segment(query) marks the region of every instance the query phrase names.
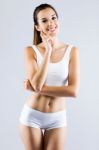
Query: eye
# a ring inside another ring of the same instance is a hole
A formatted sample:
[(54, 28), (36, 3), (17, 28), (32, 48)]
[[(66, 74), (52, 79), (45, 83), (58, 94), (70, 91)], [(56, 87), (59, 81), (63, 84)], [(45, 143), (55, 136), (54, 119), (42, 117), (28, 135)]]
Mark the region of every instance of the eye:
[(52, 21), (53, 20), (57, 19), (57, 17), (52, 17)]
[(43, 23), (46, 23), (48, 21), (46, 20), (42, 20)]

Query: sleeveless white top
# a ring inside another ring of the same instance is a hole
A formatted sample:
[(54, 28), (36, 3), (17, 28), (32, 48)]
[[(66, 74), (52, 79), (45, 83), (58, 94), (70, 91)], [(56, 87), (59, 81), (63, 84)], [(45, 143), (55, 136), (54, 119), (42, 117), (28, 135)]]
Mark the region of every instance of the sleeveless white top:
[[(68, 85), (68, 76), (69, 66), (70, 54), (72, 47), (72, 45), (69, 45), (67, 48), (63, 57), (61, 60), (55, 63), (50, 62), (48, 66), (48, 70), (47, 77), (45, 83), (46, 84), (52, 86), (57, 86)], [(41, 54), (36, 46), (37, 45), (32, 45), (33, 49), (35, 52), (37, 57), (37, 61), (38, 65), (42, 62), (43, 58)]]

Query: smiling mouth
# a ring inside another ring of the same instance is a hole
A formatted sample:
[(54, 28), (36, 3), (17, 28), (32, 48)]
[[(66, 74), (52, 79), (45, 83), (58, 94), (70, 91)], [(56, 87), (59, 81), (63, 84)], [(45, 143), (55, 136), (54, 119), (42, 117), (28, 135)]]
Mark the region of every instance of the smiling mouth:
[(57, 27), (53, 27), (55, 28), (49, 28), (46, 30), (53, 32), (55, 31)]

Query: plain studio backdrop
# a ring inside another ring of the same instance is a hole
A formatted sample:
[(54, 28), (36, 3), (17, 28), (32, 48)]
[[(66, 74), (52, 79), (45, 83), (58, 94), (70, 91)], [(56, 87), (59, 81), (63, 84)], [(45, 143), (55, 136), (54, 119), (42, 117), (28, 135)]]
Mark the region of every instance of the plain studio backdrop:
[(67, 43), (75, 45), (79, 48), (80, 57), (81, 75), (81, 81), (79, 94), (77, 98), (66, 98), (67, 108), (68, 134), (67, 143), (67, 150), (99, 150), (99, 69), (98, 65), (99, 53), (99, 1), (97, 0), (49, 0), (29, 0), (31, 1), (24, 0), (18, 1), (20, 0), (1, 0), (0, 3), (0, 149), (3, 150), (9, 149), (10, 150), (24, 150), (24, 147), (21, 141), (18, 130), (19, 119), (20, 113), (26, 100), (31, 93), (23, 88), (23, 80), (26, 78), (25, 73), (24, 61), (23, 52), (24, 47), (32, 44), (33, 32), (33, 23), (32, 14), (35, 7), (40, 4), (45, 2), (53, 5), (56, 9), (58, 11), (61, 27), (59, 35), (58, 35), (60, 39)]

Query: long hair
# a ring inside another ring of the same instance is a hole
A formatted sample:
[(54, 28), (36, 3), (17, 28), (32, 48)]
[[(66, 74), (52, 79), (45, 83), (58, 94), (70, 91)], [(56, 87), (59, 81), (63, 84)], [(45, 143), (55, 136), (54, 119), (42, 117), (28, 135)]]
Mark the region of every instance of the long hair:
[(49, 8), (53, 9), (58, 19), (58, 14), (55, 9), (54, 7), (49, 4), (42, 4), (38, 6), (37, 6), (34, 11), (33, 14), (34, 28), (34, 33), (33, 44), (36, 45), (42, 42), (42, 40), (40, 36), (40, 32), (36, 30), (35, 25), (39, 25), (38, 24), (37, 16), (40, 11), (44, 9)]

